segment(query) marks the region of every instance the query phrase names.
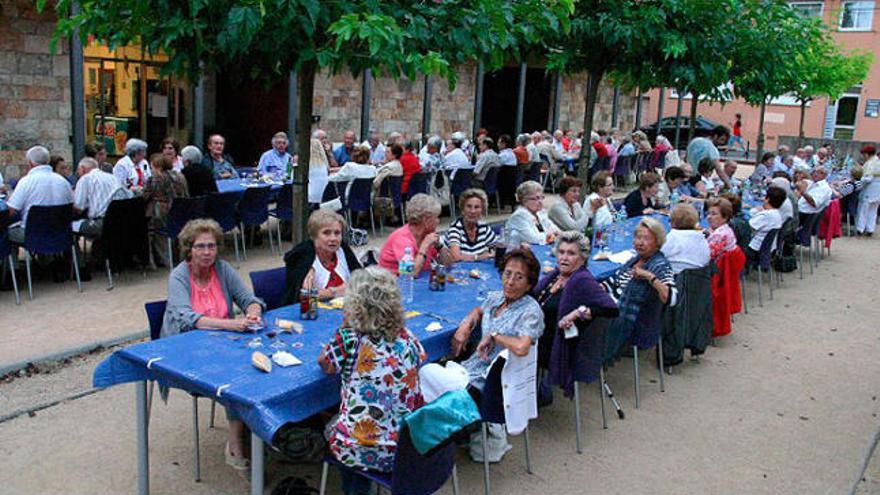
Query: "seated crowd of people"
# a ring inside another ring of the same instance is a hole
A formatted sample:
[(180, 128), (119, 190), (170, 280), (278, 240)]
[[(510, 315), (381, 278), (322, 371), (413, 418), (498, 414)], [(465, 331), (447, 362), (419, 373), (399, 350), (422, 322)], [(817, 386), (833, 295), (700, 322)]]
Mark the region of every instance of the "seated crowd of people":
[[(873, 233), (880, 196), (880, 159), (873, 148), (864, 148), (862, 160), (846, 178), (829, 183), (828, 151), (805, 157), (789, 169), (790, 158), (766, 154), (746, 182), (735, 177), (737, 163), (721, 159), (716, 146), (727, 142), (730, 133), (724, 128), (691, 142), (684, 160), (661, 135), (653, 148), (641, 131), (620, 137), (617, 131), (590, 136), (588, 144), (594, 159), (663, 150), (668, 158), (638, 177), (638, 186), (619, 203), (612, 201), (615, 185), (611, 169), (594, 172), (587, 186), (572, 173), (559, 174), (557, 199), (549, 210), (545, 207), (547, 185), (527, 178), (532, 163), (547, 161), (565, 172), (564, 157), (578, 154), (582, 140), (570, 132), (501, 135), (495, 140), (481, 132), (473, 143), (458, 131), (445, 140), (434, 135), (422, 145), (393, 132), (384, 143), (377, 131), (358, 145), (353, 131), (344, 132), (342, 145), (334, 150), (323, 130), (313, 133), (310, 150), (309, 203), (321, 204), (327, 184), (370, 178), (376, 192), (385, 178), (400, 176), (404, 194), (414, 174), (472, 170), (474, 182), (456, 198), (458, 216), (444, 232), (437, 230), (445, 200), (432, 189), (409, 196), (404, 224), (392, 232), (380, 249), (375, 266), (365, 266), (345, 240), (349, 227), (347, 219), (332, 209), (314, 208), (307, 221), (308, 238), (285, 254), (286, 282), (282, 304), (296, 303), (302, 289), (315, 290), (322, 301), (344, 296), (344, 325), (332, 333), (317, 362), (325, 373), (342, 375), (341, 407), (329, 426), (328, 448), (344, 467), (390, 472), (401, 418), (424, 404), (417, 370), (427, 357), (417, 337), (405, 327), (403, 300), (395, 278), (402, 258), (411, 254), (415, 278), (436, 266), (494, 259), (497, 248), (506, 252), (496, 260), (503, 290), (489, 293), (459, 324), (450, 341), (449, 356), (462, 362), (472, 392), (480, 394), (490, 362), (504, 349), (517, 356), (525, 356), (536, 343), (543, 367), (562, 335), (597, 318), (610, 318), (604, 349), (614, 353), (631, 340), (644, 308), (674, 307), (680, 295), (675, 277), (683, 271), (703, 268), (738, 249), (755, 259), (769, 233), (825, 210), (833, 199), (861, 191), (858, 232)], [(22, 223), (9, 231), (10, 240), (21, 243), (29, 206), (71, 203), (87, 217), (81, 229), (99, 232), (102, 213), (112, 199), (143, 195), (151, 222), (160, 222), (174, 199), (216, 191), (215, 181), (238, 176), (232, 158), (224, 153), (224, 137), (211, 135), (206, 156), (193, 146), (181, 148), (173, 138), (164, 140), (162, 152), (147, 157), (146, 143), (133, 138), (126, 143), (124, 156), (110, 169), (96, 147), (78, 164), (76, 189), (50, 166), (50, 152), (39, 145), (26, 153), (31, 171), (19, 181), (7, 203), (10, 210), (22, 212)], [(224, 232), (214, 220), (200, 219), (189, 221), (178, 237), (182, 260), (171, 272), (162, 336), (199, 329), (242, 331), (261, 322), (266, 307), (231, 265), (220, 259)], [(587, 269), (593, 236), (624, 218), (640, 217), (632, 235), (633, 256), (601, 284)], [(514, 207), (500, 232), (485, 222), (489, 198), (481, 186), (491, 168), (499, 168), (498, 186)], [(226, 463), (246, 476), (249, 466), (242, 420), (228, 411), (229, 427), (225, 452)], [(259, 173), (288, 175), (297, 158), (287, 153), (287, 136), (279, 132), (259, 161)], [(477, 436), (470, 441), (473, 459), (498, 462), (509, 448), (502, 425), (491, 425), (485, 453)], [(557, 266), (543, 271), (531, 245), (552, 245)], [(369, 482), (342, 470), (346, 494), (369, 493)], [(365, 406), (379, 395), (385, 401), (380, 415)], [(669, 215), (669, 233), (658, 214)]]

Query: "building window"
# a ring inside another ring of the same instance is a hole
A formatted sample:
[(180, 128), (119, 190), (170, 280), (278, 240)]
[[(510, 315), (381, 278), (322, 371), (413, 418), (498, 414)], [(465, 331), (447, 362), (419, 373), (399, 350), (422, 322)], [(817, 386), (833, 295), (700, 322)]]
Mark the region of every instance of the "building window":
[(836, 103), (837, 110), (836, 112), (834, 132), (834, 139), (852, 140), (854, 136), (860, 96), (856, 94), (846, 94), (839, 99)]
[(855, 31), (871, 31), (873, 14), (875, 3), (874, 1), (843, 1), (841, 8), (840, 22), (839, 26), (840, 30)]
[(806, 17), (815, 17), (822, 18), (823, 12), (823, 2), (790, 2), (788, 5)]
[(160, 74), (161, 67), (167, 60), (167, 56), (160, 54), (152, 56), (143, 52), (139, 46), (127, 46), (111, 50), (106, 46), (91, 39), (84, 47), (84, 95), (86, 111), (86, 141), (103, 143), (109, 155), (122, 155), (127, 138), (140, 138), (148, 143), (150, 151), (159, 151), (161, 141), (168, 135), (174, 136), (181, 142), (188, 142), (187, 119), (188, 86), (182, 82)]

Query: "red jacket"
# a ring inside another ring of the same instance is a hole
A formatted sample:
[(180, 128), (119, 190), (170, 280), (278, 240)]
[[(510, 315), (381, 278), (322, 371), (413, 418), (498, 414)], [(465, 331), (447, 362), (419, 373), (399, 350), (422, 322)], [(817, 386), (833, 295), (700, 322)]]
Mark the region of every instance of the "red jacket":
[(738, 313), (742, 310), (742, 302), (740, 280), (740, 275), (744, 267), (746, 259), (742, 249), (738, 247), (734, 250), (729, 251), (717, 258), (716, 263), (719, 271), (712, 277), (712, 298), (714, 322), (713, 331), (713, 338), (729, 334), (732, 330), (731, 315)]
[(401, 193), (407, 193), (410, 180), (413, 175), (421, 172), (421, 166), (418, 157), (410, 151), (407, 151), (401, 156), (400, 161), (403, 171), (403, 176), (401, 188)]

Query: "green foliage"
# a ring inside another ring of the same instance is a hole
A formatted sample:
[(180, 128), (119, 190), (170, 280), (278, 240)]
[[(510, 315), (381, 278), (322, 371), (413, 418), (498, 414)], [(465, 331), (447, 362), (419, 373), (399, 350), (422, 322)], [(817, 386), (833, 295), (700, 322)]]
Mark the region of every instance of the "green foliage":
[(481, 59), (491, 67), (500, 66), (527, 45), (536, 43), (549, 33), (566, 31), (573, 0), (423, 0), (419, 1), (339, 0), (136, 0), (80, 0), (78, 13), (68, 16), (74, 0), (60, 0), (56, 7), (60, 19), (53, 40), (71, 35), (77, 28), (84, 40), (89, 34), (113, 47), (140, 43), (151, 53), (162, 51), (171, 58), (163, 71), (195, 78), (204, 70), (229, 69), (228, 75), (271, 82), (291, 70), (298, 70), (305, 64), (314, 64), (320, 69), (357, 74), (371, 68), (376, 75), (417, 77), (420, 72), (454, 79), (456, 65)]
[(800, 85), (792, 91), (795, 96), (801, 102), (809, 101), (817, 97), (826, 97), (832, 100), (836, 99), (849, 88), (865, 80), (873, 62), (872, 54), (858, 51), (845, 54), (827, 35), (821, 39), (814, 42), (811, 47), (798, 55), (795, 62), (801, 75)]

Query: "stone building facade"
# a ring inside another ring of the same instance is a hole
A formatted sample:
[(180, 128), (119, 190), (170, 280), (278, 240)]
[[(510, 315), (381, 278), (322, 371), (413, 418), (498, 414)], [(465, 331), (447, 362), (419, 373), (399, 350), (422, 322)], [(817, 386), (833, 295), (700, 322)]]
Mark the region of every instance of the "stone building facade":
[(25, 165), (25, 151), (36, 143), (44, 144), (52, 153), (71, 158), (71, 115), (70, 60), (66, 43), (59, 43), (56, 53), (50, 52), (50, 40), (56, 20), (50, 8), (39, 15), (34, 9), (33, 2), (26, 0), (0, 0), (0, 170), (6, 178), (15, 178), (25, 171), (19, 167)]
[[(115, 97), (133, 99), (139, 93), (141, 122), (139, 137), (146, 138), (146, 132), (154, 133), (148, 143), (169, 134), (184, 140), (195, 133), (191, 92), (183, 82), (183, 99), (171, 98), (175, 90), (168, 91), (165, 100), (151, 99), (164, 79), (157, 75), (160, 62), (144, 60), (138, 68), (123, 67), (117, 52), (115, 60), (110, 52), (103, 59), (96, 55), (100, 48), (86, 47), (84, 66), (73, 68), (83, 73), (87, 95), (71, 93), (71, 60), (83, 60), (71, 55), (68, 42), (59, 43), (56, 53), (50, 52), (50, 41), (56, 20), (52, 8), (38, 14), (29, 0), (0, 0), (0, 172), (7, 178), (15, 178), (25, 172), (25, 151), (36, 143), (47, 146), (51, 152), (72, 160), (73, 150), (82, 148), (82, 143), (73, 143), (74, 126), (71, 115), (73, 106), (95, 108), (96, 89), (114, 87)], [(384, 77), (373, 79), (370, 104), (370, 126), (385, 134), (396, 131), (416, 138), (421, 133), (425, 85), (422, 77), (414, 81)], [(320, 117), (319, 126), (327, 131), (333, 141), (341, 141), (342, 132), (349, 129), (361, 134), (362, 78), (345, 73), (336, 75), (322, 74), (316, 80), (314, 114)], [(447, 136), (456, 130), (471, 134), (474, 127), (477, 68), (474, 64), (460, 67), (455, 88), (450, 90), (447, 80), (435, 79), (432, 86), (430, 133)], [(204, 130), (227, 132), (230, 145), (239, 132), (256, 132), (253, 128), (223, 129), (231, 119), (223, 119), (236, 95), (217, 92), (217, 77), (208, 77), (204, 93)], [(558, 128), (579, 130), (583, 128), (585, 75), (562, 78)], [(273, 133), (286, 128), (285, 109), (279, 109), (266, 126), (266, 135), (251, 140), (239, 163), (255, 161)], [(148, 116), (155, 123), (153, 101), (166, 101), (185, 114), (177, 124), (158, 129), (144, 125)], [(602, 85), (594, 127), (598, 129), (611, 127), (613, 88)], [(539, 105), (553, 112), (554, 90), (533, 88), (530, 75), (525, 93), (525, 106)], [(618, 128), (626, 130), (634, 127), (635, 95), (620, 92)], [(288, 102), (277, 94), (286, 95), (287, 80), (280, 81), (272, 93), (278, 99), (266, 102), (274, 110)], [(85, 124), (89, 136), (105, 126), (96, 127), (94, 109)], [(251, 99), (270, 99), (270, 94), (255, 88), (247, 88)], [(256, 122), (266, 118), (259, 107), (245, 109)], [(146, 83), (120, 79), (125, 74), (151, 77)], [(140, 93), (125, 87), (126, 81), (141, 85)], [(530, 60), (530, 72), (541, 62)], [(108, 119), (119, 118), (106, 109)], [(517, 73), (518, 68), (512, 66), (504, 70)], [(483, 94), (498, 90), (486, 86)], [(101, 77), (107, 77), (109, 82), (101, 84)]]

